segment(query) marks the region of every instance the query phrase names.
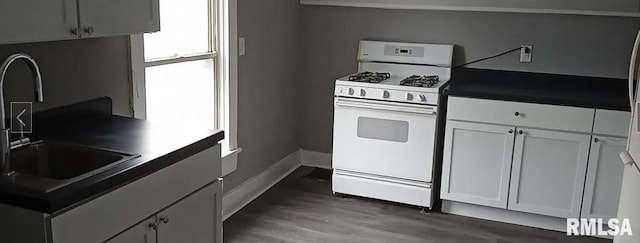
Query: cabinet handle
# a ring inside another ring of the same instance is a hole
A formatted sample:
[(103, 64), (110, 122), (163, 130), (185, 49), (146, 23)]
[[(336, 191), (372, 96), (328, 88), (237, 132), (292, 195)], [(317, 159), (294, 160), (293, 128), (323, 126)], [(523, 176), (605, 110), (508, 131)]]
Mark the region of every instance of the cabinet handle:
[(79, 37), (80, 35), (78, 29), (79, 28), (71, 28), (70, 33), (74, 35)]
[(168, 224), (169, 222), (169, 217), (167, 216), (161, 216), (160, 219), (161, 222), (165, 224)]
[(598, 138), (594, 138), (594, 142), (596, 143), (600, 142), (600, 139)]
[(513, 134), (514, 132), (513, 128), (512, 130), (511, 128), (508, 132), (509, 134)]
[(157, 230), (158, 224), (157, 222), (151, 222), (150, 224), (149, 222), (149, 227), (153, 230)]
[(523, 130), (519, 130), (518, 133), (519, 134), (521, 135), (525, 133), (524, 132)]
[(520, 112), (515, 112), (515, 116), (520, 116)]
[(94, 31), (94, 28), (92, 27), (87, 27), (84, 29), (85, 33), (86, 33), (90, 35), (92, 35)]

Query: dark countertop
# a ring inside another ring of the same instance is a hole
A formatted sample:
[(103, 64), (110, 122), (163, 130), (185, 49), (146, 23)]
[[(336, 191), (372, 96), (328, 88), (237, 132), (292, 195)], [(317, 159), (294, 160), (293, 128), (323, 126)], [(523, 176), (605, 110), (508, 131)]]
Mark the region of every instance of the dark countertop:
[(630, 110), (628, 99), (628, 85), (627, 80), (619, 79), (590, 77), (521, 72), (464, 68), (452, 70), (452, 78), (447, 89), (445, 90), (445, 94), (454, 96), (534, 103), (617, 110), (626, 111)]
[(142, 120), (111, 115), (111, 102), (109, 98), (103, 98), (42, 113), (34, 113), (34, 133), (31, 137), (35, 139), (44, 138), (142, 155), (138, 157), (90, 177), (47, 193), (23, 189), (11, 184), (11, 179), (0, 179), (0, 203), (7, 204), (51, 214), (88, 199), (101, 195), (166, 167), (217, 144), (224, 138), (224, 133), (220, 131), (210, 131), (180, 127), (169, 127)]

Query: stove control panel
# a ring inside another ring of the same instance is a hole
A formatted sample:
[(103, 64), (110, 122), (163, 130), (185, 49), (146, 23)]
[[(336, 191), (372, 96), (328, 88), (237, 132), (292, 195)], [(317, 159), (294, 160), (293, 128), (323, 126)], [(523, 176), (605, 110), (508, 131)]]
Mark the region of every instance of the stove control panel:
[(438, 99), (438, 93), (419, 92), (398, 90), (380, 88), (358, 87), (348, 87), (336, 85), (334, 95), (344, 97), (362, 98), (376, 100), (393, 101), (398, 102), (420, 104), (437, 105)]

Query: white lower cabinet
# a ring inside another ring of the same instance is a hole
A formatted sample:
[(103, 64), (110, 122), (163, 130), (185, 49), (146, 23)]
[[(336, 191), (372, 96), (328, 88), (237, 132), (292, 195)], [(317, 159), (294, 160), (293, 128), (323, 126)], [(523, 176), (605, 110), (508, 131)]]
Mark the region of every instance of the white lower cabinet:
[(185, 242), (196, 243), (201, 243), (222, 242), (222, 219), (221, 210), (215, 209), (221, 209), (222, 199), (222, 188), (220, 182), (217, 182), (212, 185), (188, 197), (157, 214), (158, 222), (158, 243), (181, 243)]
[(580, 216), (580, 211), (586, 171), (591, 136), (582, 134), (532, 129), (518, 129), (515, 141), (508, 209), (544, 215), (567, 218)]
[(625, 150), (626, 142), (625, 138), (602, 136), (594, 136), (592, 140), (591, 148), (585, 186), (581, 218), (602, 218), (606, 220), (617, 217), (618, 202), (619, 202), (622, 179), (624, 167), (619, 158), (619, 154)]
[(156, 232), (157, 226), (157, 221), (156, 216), (151, 216), (153, 217), (148, 218), (111, 239), (106, 241), (105, 243), (152, 243), (157, 242), (157, 236)]
[(444, 212), (556, 230), (565, 230), (567, 218), (601, 218), (605, 220), (616, 217), (624, 165), (620, 162), (619, 155), (625, 148), (631, 112), (549, 105), (458, 97), (449, 97), (448, 102), (441, 186)]
[(123, 232), (104, 243), (180, 243), (184, 242), (195, 243), (205, 243), (222, 242), (222, 217), (221, 212), (222, 188), (220, 182), (216, 182), (208, 186), (174, 204)]
[[(154, 215), (157, 220), (157, 242), (222, 242), (210, 239), (221, 239), (221, 184), (220, 178), (221, 164), (220, 145), (216, 145), (130, 183), (59, 214), (51, 216), (49, 230), (51, 237), (50, 243), (73, 243), (104, 242), (110, 239), (144, 238), (148, 232), (140, 229), (144, 226), (137, 225), (130, 231), (123, 231)], [(174, 240), (181, 237), (185, 237), (179, 241)], [(147, 239), (147, 243), (156, 243)]]
[(0, 219), (0, 242), (43, 243), (87, 243), (91, 242), (126, 243), (180, 243), (184, 242), (195, 243), (222, 243), (222, 210), (221, 145), (218, 144), (181, 160), (152, 173), (82, 203), (52, 214), (46, 214), (4, 204), (0, 204), (0, 214), (7, 219), (4, 225)]
[(456, 201), (501, 208), (507, 208), (508, 191), (514, 138), (514, 127), (463, 122), (449, 121), (446, 129), (441, 198)]

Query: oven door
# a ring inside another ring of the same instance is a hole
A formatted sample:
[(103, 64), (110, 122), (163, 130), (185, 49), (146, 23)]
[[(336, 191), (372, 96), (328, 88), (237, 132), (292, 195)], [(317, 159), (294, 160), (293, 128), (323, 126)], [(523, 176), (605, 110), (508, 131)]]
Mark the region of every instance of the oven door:
[(436, 106), (419, 105), (336, 97), (334, 102), (335, 106), (333, 147), (333, 168), (335, 169), (424, 182), (431, 182), (432, 175), (436, 125)]

